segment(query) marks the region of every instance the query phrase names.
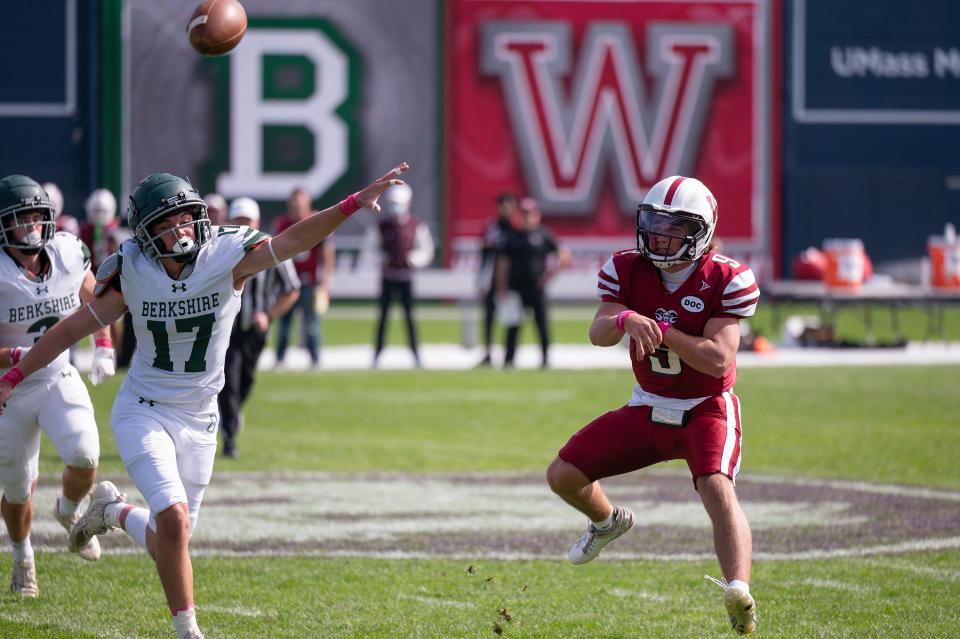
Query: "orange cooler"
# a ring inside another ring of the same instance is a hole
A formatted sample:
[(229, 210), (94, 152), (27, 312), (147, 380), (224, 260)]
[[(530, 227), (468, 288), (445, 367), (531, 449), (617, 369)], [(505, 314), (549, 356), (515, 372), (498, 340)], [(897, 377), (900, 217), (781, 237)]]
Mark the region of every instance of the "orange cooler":
[(824, 275), (824, 282), (828, 288), (844, 288), (851, 289), (858, 288), (864, 282), (866, 273), (866, 256), (863, 243), (860, 239), (826, 239), (823, 243), (823, 250), (827, 261), (827, 265)]
[(954, 237), (953, 241), (941, 236), (933, 236), (928, 239), (928, 252), (931, 268), (931, 285), (936, 288), (956, 290), (960, 288), (960, 243)]

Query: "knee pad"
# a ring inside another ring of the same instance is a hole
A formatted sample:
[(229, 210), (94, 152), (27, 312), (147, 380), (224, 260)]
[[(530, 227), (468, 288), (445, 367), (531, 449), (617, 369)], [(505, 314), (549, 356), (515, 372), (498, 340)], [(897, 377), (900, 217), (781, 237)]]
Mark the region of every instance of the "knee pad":
[(82, 469), (93, 469), (98, 467), (98, 456), (85, 456), (77, 454), (70, 459), (65, 461), (66, 465)]
[(76, 438), (72, 445), (68, 454), (64, 456), (63, 460), (67, 465), (83, 469), (97, 468), (98, 464), (100, 451), (98, 438), (95, 436), (92, 437), (86, 434)]
[(25, 504), (30, 501), (33, 479), (29, 478), (20, 482), (16, 482), (12, 484), (4, 483), (3, 488), (3, 495), (6, 501), (12, 505), (20, 505)]

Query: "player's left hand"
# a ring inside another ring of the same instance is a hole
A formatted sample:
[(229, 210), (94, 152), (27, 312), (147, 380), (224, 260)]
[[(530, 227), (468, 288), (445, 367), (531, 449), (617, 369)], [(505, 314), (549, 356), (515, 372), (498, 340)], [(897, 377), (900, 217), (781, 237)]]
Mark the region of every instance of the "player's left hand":
[(403, 162), (382, 177), (360, 191), (356, 193), (357, 202), (361, 208), (368, 208), (379, 213), (380, 207), (377, 201), (379, 197), (388, 187), (403, 184), (403, 180), (396, 179), (410, 168), (407, 162)]
[(115, 353), (115, 349), (108, 347), (99, 346), (95, 348), (91, 369), (88, 377), (91, 383), (96, 386), (116, 374)]

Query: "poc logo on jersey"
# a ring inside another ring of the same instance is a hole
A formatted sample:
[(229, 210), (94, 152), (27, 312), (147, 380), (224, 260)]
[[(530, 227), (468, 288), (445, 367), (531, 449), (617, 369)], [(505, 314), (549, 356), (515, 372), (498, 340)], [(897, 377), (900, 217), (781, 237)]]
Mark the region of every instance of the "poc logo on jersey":
[(686, 296), (681, 301), (681, 306), (686, 310), (690, 312), (697, 313), (703, 311), (705, 307), (704, 303), (700, 298), (693, 296)]

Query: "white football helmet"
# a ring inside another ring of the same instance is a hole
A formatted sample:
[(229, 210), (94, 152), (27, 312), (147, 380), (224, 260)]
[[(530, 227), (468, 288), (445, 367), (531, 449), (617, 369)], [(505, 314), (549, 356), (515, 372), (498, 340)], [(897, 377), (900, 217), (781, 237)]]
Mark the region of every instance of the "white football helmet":
[(87, 221), (96, 226), (106, 226), (113, 222), (116, 213), (117, 203), (113, 193), (107, 189), (100, 188), (93, 191), (88, 197), (84, 205)]
[(52, 204), (53, 204), (55, 218), (61, 215), (64, 205), (64, 201), (62, 193), (57, 185), (52, 182), (47, 182), (42, 184), (42, 188), (46, 191)]
[(697, 260), (709, 250), (717, 220), (717, 202), (708, 188), (697, 179), (680, 176), (671, 176), (656, 183), (648, 192), (637, 212), (637, 249), (660, 269)]
[(413, 194), (411, 188), (408, 184), (404, 183), (403, 184), (391, 186), (386, 189), (380, 197), (379, 203), (381, 207), (382, 214), (386, 217), (399, 217), (410, 212), (410, 208)]

